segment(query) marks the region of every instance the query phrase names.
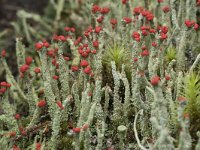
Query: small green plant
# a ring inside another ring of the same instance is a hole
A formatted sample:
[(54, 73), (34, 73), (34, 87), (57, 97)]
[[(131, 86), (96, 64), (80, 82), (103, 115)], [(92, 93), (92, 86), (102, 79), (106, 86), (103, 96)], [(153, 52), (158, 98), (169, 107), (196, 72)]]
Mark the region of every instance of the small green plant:
[(118, 42), (114, 42), (106, 47), (105, 53), (103, 54), (102, 63), (102, 64), (104, 68), (104, 72), (107, 72), (109, 77), (110, 75), (111, 77), (111, 63), (112, 61), (115, 62), (117, 71), (121, 71), (122, 67), (122, 64), (126, 65), (125, 66), (125, 72), (130, 82), (131, 76), (131, 54), (123, 45)]
[(199, 73), (192, 72), (188, 74), (187, 74), (184, 79), (184, 86), (183, 93), (186, 98), (187, 98), (186, 113), (188, 113), (190, 115), (191, 127), (191, 133), (195, 133), (200, 130), (200, 96), (200, 77)]
[(165, 61), (168, 63), (175, 59), (176, 59), (176, 49), (172, 47), (171, 47), (169, 48), (168, 48), (165, 54)]

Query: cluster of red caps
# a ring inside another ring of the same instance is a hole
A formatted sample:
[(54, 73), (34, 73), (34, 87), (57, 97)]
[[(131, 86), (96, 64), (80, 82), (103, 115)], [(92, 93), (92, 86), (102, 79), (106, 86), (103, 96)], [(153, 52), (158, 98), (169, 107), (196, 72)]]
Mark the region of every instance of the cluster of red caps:
[(81, 132), (81, 130), (86, 131), (89, 127), (89, 125), (87, 124), (85, 124), (81, 127), (76, 127), (72, 129), (75, 134), (77, 134)]
[(99, 13), (103, 15), (105, 15), (105, 14), (109, 13), (110, 9), (111, 8), (105, 7), (101, 8), (101, 7), (97, 5), (93, 5), (92, 8), (92, 13), (95, 13), (93, 14), (98, 13)]
[(141, 50), (142, 48), (141, 56), (146, 57), (144, 56), (149, 56), (149, 51), (148, 51), (146, 46), (142, 46)]
[(127, 4), (128, 0), (121, 0), (122, 4), (125, 4), (123, 5)]
[(153, 76), (151, 79), (151, 84), (154, 86), (158, 85), (158, 84), (160, 81), (160, 77), (158, 76)]
[[(94, 14), (98, 15), (98, 16), (96, 20), (98, 23), (102, 23), (104, 19), (104, 16), (110, 12), (110, 8), (109, 7), (105, 7), (101, 8), (101, 7), (97, 5), (93, 5), (92, 8), (92, 10), (91, 10), (93, 14)], [(99, 15), (97, 14), (101, 14)]]
[[(93, 41), (93, 47), (95, 48), (97, 48), (93, 50), (90, 49), (88, 45), (89, 44), (84, 44), (78, 47), (78, 51), (80, 55), (81, 55), (83, 59), (81, 60), (80, 65), (83, 69), (83, 71), (84, 73), (89, 75), (92, 76), (95, 74), (92, 71), (91, 65), (90, 67), (88, 60), (87, 62), (86, 58), (90, 55), (88, 54), (96, 54), (97, 52), (97, 50), (99, 46), (99, 42), (97, 41)], [(71, 68), (73, 72), (78, 71), (79, 69), (79, 67), (77, 66), (72, 66)]]
[[(146, 36), (148, 36), (150, 34), (154, 34), (158, 32), (159, 34), (160, 32), (160, 40), (162, 41), (166, 39), (167, 39), (168, 35), (167, 37), (168, 27), (166, 26), (159, 26), (158, 25), (157, 30), (152, 28), (148, 26), (141, 26), (141, 28), (140, 26), (141, 34), (139, 32), (135, 31), (132, 33), (132, 37), (135, 41), (140, 42), (141, 38), (141, 35), (145, 37)], [(158, 45), (154, 42), (153, 44), (152, 42), (152, 46), (156, 46)]]
[[(47, 41), (43, 41), (45, 42), (39, 42), (35, 44), (36, 51), (40, 51), (43, 47), (48, 48), (49, 48), (51, 49), (46, 49), (46, 54), (50, 59), (51, 57), (52, 66), (53, 64), (56, 68), (57, 70), (59, 67), (59, 63), (57, 61), (57, 57), (56, 57), (58, 53), (59, 48), (58, 50), (58, 48), (50, 48), (50, 45)], [(58, 40), (63, 42), (66, 41), (67, 37), (66, 39), (63, 35), (59, 36), (57, 36), (58, 38), (56, 41)], [(78, 44), (80, 41), (81, 43), (82, 37), (78, 37), (78, 40), (77, 38), (75, 42), (74, 40), (74, 45)], [(35, 73), (37, 74), (41, 72), (41, 69), (37, 67), (34, 70)], [(64, 60), (69, 61), (70, 59), (70, 57), (63, 55)], [(58, 80), (59, 78), (59, 76), (55, 75), (52, 77), (54, 80)], [(74, 32), (75, 32), (75, 28), (73, 28), (65, 27), (70, 29)], [(54, 36), (54, 42), (55, 40), (55, 34)], [(22, 66), (25, 67), (27, 66)], [(61, 39), (63, 40), (60, 40)]]
[(90, 34), (93, 33), (93, 29), (90, 25), (84, 33), (84, 36), (88, 38), (89, 38)]
[[(157, 86), (158, 85), (160, 81), (160, 77), (156, 75), (157, 76), (153, 76), (151, 79), (151, 81), (150, 81), (153, 86)], [(172, 78), (168, 75), (166, 75), (165, 78), (166, 81), (168, 81)]]
[(115, 28), (117, 24), (117, 20), (115, 19), (111, 19), (110, 22), (112, 26), (112, 29), (116, 29)]
[(6, 50), (4, 49), (2, 49), (1, 53), (1, 57), (4, 57), (2, 58), (6, 57)]
[(98, 35), (103, 29), (103, 27), (99, 26), (97, 26), (93, 29), (90, 25), (84, 33), (84, 36), (88, 38), (89, 38), (90, 34), (95, 33)]
[(163, 10), (164, 13), (168, 13), (170, 11), (170, 7), (168, 6), (163, 6), (162, 10)]
[(200, 6), (200, 0), (196, 0), (197, 7), (198, 6)]
[(138, 16), (139, 15), (141, 14), (144, 18), (145, 17), (146, 20), (148, 21), (152, 21), (154, 19), (154, 15), (148, 10), (145, 10), (141, 7), (135, 7), (133, 10), (134, 15)]
[(45, 106), (46, 105), (46, 101), (44, 100), (40, 100), (39, 102), (38, 100), (37, 106), (40, 107), (40, 108)]
[[(170, 11), (170, 7), (168, 6), (164, 6), (162, 10), (163, 10), (164, 13), (166, 13)], [(120, 0), (122, 1), (122, 5), (123, 3), (124, 5), (128, 3), (128, 0)], [(157, 0), (158, 3), (162, 3), (164, 1), (162, 0)], [(200, 2), (199, 2), (199, 6), (200, 4)], [(198, 0), (197, 1), (200, 1)]]
[[(30, 69), (30, 65), (32, 64), (33, 60), (33, 58), (29, 56), (25, 58), (25, 64), (22, 65), (22, 67), (21, 65), (19, 69), (20, 73), (20, 77), (23, 78), (25, 73)], [(48, 48), (50, 45), (47, 41), (46, 41), (41, 42), (43, 43), (39, 42), (35, 44), (36, 51), (38, 51), (42, 49), (44, 47)], [(40, 68), (36, 67), (38, 68), (34, 68), (36, 69), (34, 70), (36, 74), (40, 73)], [(4, 58), (6, 55), (6, 53), (4, 49), (1, 53), (1, 54)]]
[[(46, 100), (42, 99), (43, 100), (39, 100), (37, 104), (38, 107), (41, 108), (45, 106), (46, 106), (47, 102), (46, 104)], [(56, 101), (57, 106), (62, 110), (64, 109), (64, 107), (61, 101)]]
[(160, 30), (160, 40), (162, 41), (166, 39), (167, 39), (168, 35), (167, 36), (168, 28), (167, 26), (162, 26), (157, 28), (159, 29), (157, 30)]
[(199, 29), (199, 25), (193, 21), (191, 20), (187, 20), (189, 19), (185, 20), (185, 24), (188, 28), (192, 28), (193, 26), (193, 29), (197, 31)]
[(38, 51), (42, 49), (44, 47), (48, 48), (50, 45), (47, 41), (42, 41), (44, 42), (39, 42), (35, 44), (36, 51)]
[(1, 95), (7, 91), (7, 89), (11, 87), (11, 84), (4, 81), (2, 82), (0, 82), (0, 95)]
[(79, 46), (78, 51), (80, 55), (84, 58), (87, 58), (88, 57), (90, 53), (95, 54), (96, 54), (96, 50), (92, 50), (92, 52), (88, 46), (88, 44), (82, 44), (84, 45)]
[(27, 72), (28, 69), (29, 71), (30, 66), (33, 61), (33, 58), (29, 56), (25, 58), (25, 64), (21, 66), (20, 65), (19, 71), (20, 69), (20, 77), (23, 78), (25, 73)]

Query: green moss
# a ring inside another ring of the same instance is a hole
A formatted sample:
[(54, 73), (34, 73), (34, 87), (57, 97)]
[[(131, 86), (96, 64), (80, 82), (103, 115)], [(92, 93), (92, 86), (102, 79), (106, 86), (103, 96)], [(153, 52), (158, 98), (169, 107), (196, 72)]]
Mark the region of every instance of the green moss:
[(165, 54), (165, 60), (167, 63), (167, 64), (173, 60), (176, 59), (176, 49), (172, 47), (168, 48)]
[(129, 81), (131, 80), (131, 56), (130, 52), (126, 49), (125, 48), (121, 43), (114, 42), (107, 46), (104, 54), (103, 55), (102, 63), (103, 65), (104, 70), (103, 71), (104, 74), (106, 79), (105, 80), (109, 81), (112, 76), (111, 61), (113, 61), (115, 62), (117, 71), (121, 71), (122, 67), (122, 64), (125, 64), (125, 72)]
[(186, 75), (184, 79), (184, 86), (183, 93), (184, 95), (188, 100), (186, 108), (185, 112), (186, 111), (190, 116), (191, 126), (190, 131), (191, 129), (191, 134), (194, 134), (194, 132), (196, 137), (196, 132), (200, 130), (200, 96), (200, 75), (197, 73), (193, 72), (191, 73)]

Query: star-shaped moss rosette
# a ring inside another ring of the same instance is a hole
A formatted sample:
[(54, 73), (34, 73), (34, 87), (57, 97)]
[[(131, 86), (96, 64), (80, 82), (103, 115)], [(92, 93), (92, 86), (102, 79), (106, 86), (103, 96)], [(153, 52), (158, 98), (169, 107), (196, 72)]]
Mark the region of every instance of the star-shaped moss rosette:
[(173, 60), (177, 59), (176, 58), (176, 49), (172, 47), (168, 48), (165, 54), (165, 61), (167, 64)]
[(103, 56), (102, 62), (104, 69), (104, 73), (107, 74), (106, 79), (107, 77), (110, 78), (111, 76), (111, 61), (114, 61), (116, 65), (116, 70), (121, 72), (122, 66), (122, 64), (125, 64), (125, 71), (128, 79), (131, 80), (131, 55), (129, 51), (121, 44), (116, 42), (115, 42), (112, 44), (107, 46), (105, 52)]

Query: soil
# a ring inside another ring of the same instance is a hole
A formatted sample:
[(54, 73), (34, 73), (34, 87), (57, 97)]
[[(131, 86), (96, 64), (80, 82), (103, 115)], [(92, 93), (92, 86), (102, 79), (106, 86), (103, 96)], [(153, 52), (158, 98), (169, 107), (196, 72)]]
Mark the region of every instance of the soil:
[(16, 13), (17, 11), (22, 9), (26, 10), (30, 12), (35, 12), (41, 14), (43, 13), (45, 7), (48, 2), (48, 0), (1, 0), (0, 3), (0, 31), (4, 30), (6, 28), (11, 28), (10, 22), (16, 20)]

